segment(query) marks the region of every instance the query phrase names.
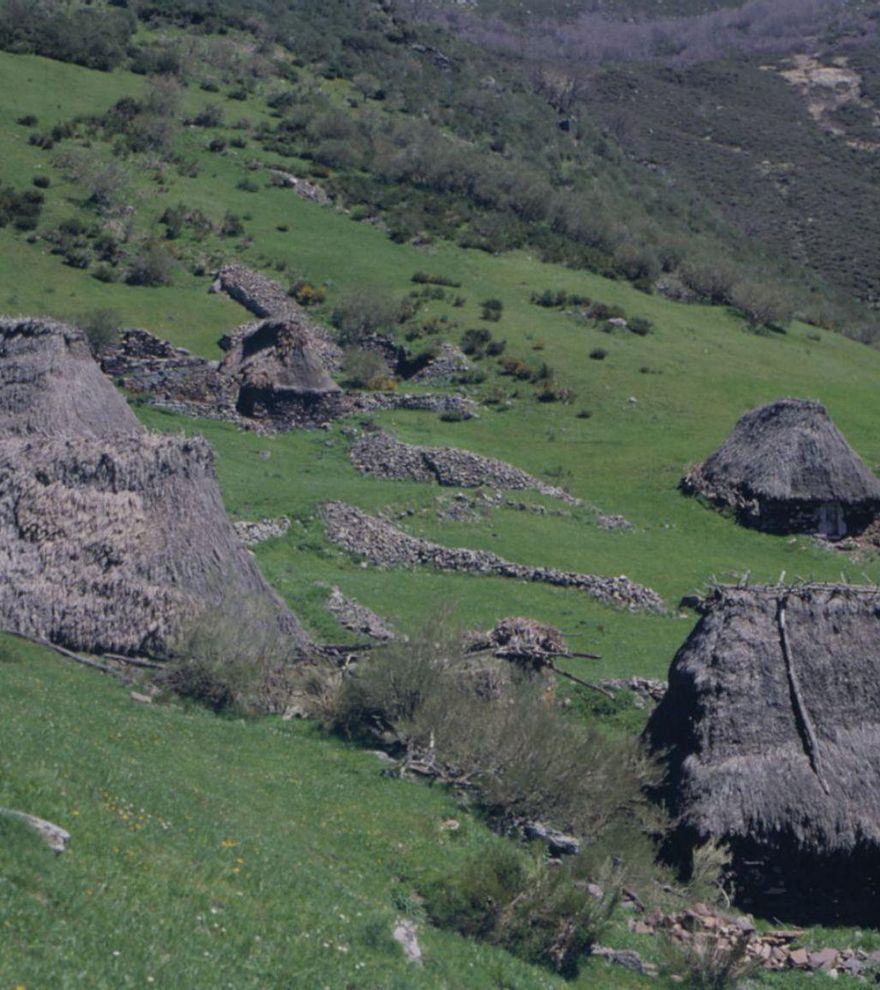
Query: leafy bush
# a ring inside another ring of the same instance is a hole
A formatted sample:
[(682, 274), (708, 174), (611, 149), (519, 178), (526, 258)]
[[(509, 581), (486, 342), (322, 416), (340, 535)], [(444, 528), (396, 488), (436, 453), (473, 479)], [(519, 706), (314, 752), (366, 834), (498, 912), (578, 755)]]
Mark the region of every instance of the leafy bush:
[(753, 327), (762, 326), (779, 327), (790, 322), (795, 312), (789, 293), (778, 284), (754, 280), (737, 283), (731, 290), (730, 301), (746, 318)]
[(593, 360), (603, 360), (608, 356), (608, 351), (604, 348), (599, 347), (592, 349), (589, 353), (589, 358)]
[(295, 672), (292, 668), (293, 652), (289, 637), (282, 632), (277, 615), (270, 604), (261, 599), (236, 597), (234, 601), (225, 596), (216, 607), (207, 609), (180, 633), (174, 646), (172, 659), (158, 676), (159, 682), (177, 693), (207, 706), (218, 712), (233, 711), (244, 713), (280, 713), (286, 709), (293, 688)]
[(492, 339), (491, 331), (484, 328), (472, 328), (465, 331), (461, 338), (460, 345), (463, 352), (467, 355), (475, 357), (482, 357)]
[(326, 290), (323, 286), (317, 287), (305, 279), (298, 279), (293, 282), (288, 291), (288, 295), (295, 299), (299, 304), (305, 307), (314, 305), (318, 305), (326, 300)]
[(155, 243), (147, 243), (134, 256), (129, 264), (126, 280), (128, 284), (141, 286), (156, 287), (167, 285), (172, 282), (173, 259), (161, 244)]
[(340, 300), (331, 315), (331, 321), (339, 332), (340, 343), (347, 344), (355, 344), (364, 337), (381, 330), (388, 330), (397, 323), (401, 313), (401, 305), (378, 290), (368, 287), (361, 287), (350, 292)]
[(38, 224), (44, 201), (43, 194), (36, 190), (26, 190), (21, 193), (8, 186), (0, 186), (0, 228), (4, 227), (11, 223), (19, 230), (34, 230)]
[(389, 381), (394, 381), (384, 360), (379, 353), (354, 346), (350, 346), (345, 350), (342, 369), (346, 379), (351, 386), (386, 390), (389, 386)]
[(496, 298), (491, 298), (482, 302), (481, 307), (481, 318), (488, 321), (497, 322), (501, 319), (503, 308), (503, 302)]
[(32, 183), (36, 188), (43, 189), (49, 188), (51, 184), (51, 180), (49, 176), (45, 175), (37, 175), (32, 178)]
[(648, 319), (643, 317), (634, 317), (628, 321), (628, 329), (633, 333), (639, 336), (645, 336), (651, 333), (653, 326), (652, 322)]
[(411, 281), (418, 284), (430, 284), (451, 287), (461, 287), (461, 282), (440, 274), (421, 271), (417, 271), (411, 276)]
[(105, 308), (93, 310), (84, 314), (76, 321), (84, 333), (93, 354), (98, 357), (117, 344), (120, 335), (121, 317), (115, 310)]

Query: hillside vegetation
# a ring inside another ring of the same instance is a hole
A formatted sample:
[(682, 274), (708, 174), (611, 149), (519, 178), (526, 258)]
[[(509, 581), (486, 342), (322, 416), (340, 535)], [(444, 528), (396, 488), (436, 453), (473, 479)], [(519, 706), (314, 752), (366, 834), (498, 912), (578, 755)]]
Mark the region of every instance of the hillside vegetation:
[[(0, 1), (0, 128), (4, 157), (0, 202), (0, 310), (71, 319), (98, 340), (140, 326), (210, 359), (220, 356), (218, 339), (251, 316), (225, 296), (208, 291), (220, 265), (236, 259), (278, 280), (314, 319), (346, 336), (359, 313), (419, 361), (449, 342), (469, 350), (472, 369), (438, 386), (391, 382), (400, 391), (457, 390), (481, 403), (473, 419), (397, 410), (339, 420), (322, 429), (263, 434), (128, 398), (151, 430), (204, 435), (214, 447), (225, 506), (234, 520), (291, 519), (288, 531), (253, 548), (261, 570), (319, 642), (354, 642), (325, 606), (334, 585), (415, 639), (432, 618), (454, 629), (488, 629), (504, 616), (526, 615), (559, 628), (574, 650), (602, 655), (560, 664), (583, 678), (663, 676), (696, 618), (680, 601), (715, 581), (880, 580), (877, 553), (803, 537), (776, 537), (744, 529), (676, 489), (687, 467), (715, 449), (745, 410), (787, 394), (819, 399), (869, 468), (880, 467), (876, 393), (880, 352), (850, 338), (871, 336), (871, 321), (859, 304), (826, 291), (805, 263), (821, 269), (820, 234), (804, 238), (797, 266), (749, 240), (778, 234), (770, 217), (745, 231), (746, 201), (769, 202), (746, 175), (730, 218), (640, 159), (677, 147), (668, 135), (690, 124), (674, 94), (702, 86), (741, 94), (760, 81), (765, 104), (787, 118), (771, 136), (834, 168), (844, 153), (799, 126), (801, 105), (788, 83), (747, 63), (668, 69), (642, 64), (601, 70), (593, 78), (595, 114), (554, 105), (548, 86), (517, 65), (391, 7), (359, 4), (153, 2), (27, 9)], [(657, 940), (629, 931), (627, 913), (618, 908), (602, 939), (636, 949), (662, 969), (655, 981), (589, 958), (573, 981), (429, 924), (425, 897), (474, 862), (513, 855), (525, 871), (541, 854), (490, 833), (480, 809), (448, 791), (382, 775), (380, 758), (305, 722), (219, 715), (165, 696), (151, 706), (135, 704), (126, 686), (15, 639), (0, 639), (0, 804), (46, 816), (74, 832), (70, 851), (55, 860), (16, 824), (0, 816), (0, 984), (9, 986), (464, 987), (659, 986), (674, 971)], [(665, 615), (612, 610), (573, 588), (419, 568), (374, 567), (330, 544), (319, 511), (328, 500), (348, 502), (440, 544), (488, 550), (516, 563), (601, 575), (625, 575), (661, 594)], [(354, 436), (377, 426), (410, 443), (453, 446), (507, 461), (582, 500), (577, 506), (525, 491), (501, 505), (424, 482), (378, 480), (358, 474), (347, 455)], [(565, 684), (563, 716), (611, 740), (634, 740), (647, 715), (626, 692), (613, 701)], [(425, 966), (408, 965), (389, 934), (400, 917), (418, 921)], [(660, 108), (651, 146), (631, 158), (620, 149), (646, 138), (634, 100), (644, 86)], [(694, 183), (726, 157), (693, 153), (704, 136), (693, 127), (682, 139)], [(809, 931), (806, 943), (873, 946), (874, 933)], [(755, 975), (755, 986), (822, 987), (830, 976)], [(741, 139), (747, 122), (737, 109), (722, 143)], [(92, 17), (118, 27), (93, 49)], [(720, 5), (683, 2), (669, 12), (691, 15)], [(300, 196), (279, 173), (307, 183)], [(599, 525), (610, 514), (630, 526)]]

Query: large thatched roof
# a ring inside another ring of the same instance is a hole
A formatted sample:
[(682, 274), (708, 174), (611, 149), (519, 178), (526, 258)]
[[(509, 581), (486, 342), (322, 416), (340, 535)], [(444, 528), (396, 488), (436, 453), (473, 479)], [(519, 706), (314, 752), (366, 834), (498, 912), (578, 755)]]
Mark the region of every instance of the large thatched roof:
[(683, 480), (684, 488), (736, 505), (752, 499), (782, 502), (836, 503), (846, 506), (880, 501), (880, 482), (866, 466), (834, 425), (824, 407), (818, 401), (784, 398), (746, 413), (722, 445)]
[(320, 343), (307, 326), (295, 319), (266, 319), (229, 341), (229, 350), (220, 367), (221, 374), (232, 376), (243, 386), (302, 394), (306, 396), (322, 396), (338, 393), (342, 390), (330, 377)]
[(225, 514), (214, 473), (212, 452), (206, 441), (148, 434), (92, 359), (80, 332), (49, 320), (0, 320), (0, 627), (91, 651), (160, 652), (187, 622), (222, 599), (237, 599), (246, 622), (248, 600), (260, 601), (264, 618), (267, 608), (299, 646), (309, 642), (304, 630), (265, 582)]
[(798, 587), (718, 587), (707, 601), (707, 611), (671, 664), (668, 691), (649, 722), (647, 736), (654, 750), (665, 751), (670, 774), (667, 799), (693, 839), (726, 838), (825, 855), (869, 848), (880, 855), (880, 589), (806, 584)]

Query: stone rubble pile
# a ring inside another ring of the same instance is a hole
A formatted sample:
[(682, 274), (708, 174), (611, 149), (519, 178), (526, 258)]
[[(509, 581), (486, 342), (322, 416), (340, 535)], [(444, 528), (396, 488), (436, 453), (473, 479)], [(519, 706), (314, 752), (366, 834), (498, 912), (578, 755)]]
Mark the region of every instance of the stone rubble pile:
[(254, 546), (271, 539), (284, 535), (290, 529), (291, 523), (289, 517), (281, 517), (277, 519), (265, 519), (257, 521), (237, 521), (233, 523), (234, 528), (241, 541), (247, 546)]
[(470, 370), (472, 366), (469, 360), (459, 348), (445, 341), (441, 346), (438, 355), (431, 360), (409, 380), (413, 383), (419, 383), (447, 379)]
[(269, 169), (273, 185), (281, 187), (291, 188), (299, 197), (325, 206), (331, 202), (330, 196), (319, 186), (306, 180), (279, 169)]
[(719, 953), (732, 950), (744, 941), (746, 958), (768, 970), (795, 970), (825, 973), (833, 978), (843, 974), (857, 976), (880, 967), (880, 951), (869, 952), (851, 948), (840, 950), (834, 948), (810, 949), (794, 945), (805, 933), (798, 929), (759, 932), (747, 916), (727, 916), (702, 904), (697, 904), (687, 910), (670, 914), (654, 912), (630, 923), (631, 930), (638, 934), (662, 934), (678, 944), (699, 946), (712, 945)]
[(428, 447), (402, 443), (383, 431), (364, 435), (350, 449), (350, 460), (361, 473), (394, 480), (410, 480), (436, 483), (442, 486), (469, 488), (485, 486), (495, 489), (516, 490), (533, 489), (546, 496), (554, 497), (573, 505), (580, 503), (561, 488), (550, 485), (503, 461), (478, 455), (466, 450), (449, 447)]
[(326, 608), (337, 620), (342, 627), (350, 631), (358, 633), (380, 641), (387, 641), (395, 638), (395, 633), (389, 624), (370, 609), (354, 600), (345, 596), (338, 587), (333, 587), (326, 603)]
[(651, 589), (633, 582), (626, 576), (604, 577), (512, 563), (491, 552), (464, 548), (450, 548), (409, 535), (387, 522), (342, 502), (328, 502), (321, 508), (328, 538), (336, 545), (378, 566), (431, 566), (443, 570), (499, 576), (579, 589), (605, 604), (615, 607), (659, 613), (665, 612), (665, 606), (659, 595)]

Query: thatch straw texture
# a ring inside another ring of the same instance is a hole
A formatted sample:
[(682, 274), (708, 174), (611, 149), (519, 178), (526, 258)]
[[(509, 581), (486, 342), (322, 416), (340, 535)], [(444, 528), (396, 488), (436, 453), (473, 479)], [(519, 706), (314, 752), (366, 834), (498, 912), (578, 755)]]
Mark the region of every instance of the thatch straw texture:
[(50, 321), (0, 320), (0, 627), (90, 652), (163, 653), (177, 633), (203, 610), (231, 597), (242, 602), (242, 621), (246, 621), (248, 599), (267, 601), (283, 629), (302, 647), (309, 642), (304, 630), (263, 579), (225, 514), (214, 474), (212, 451), (205, 441), (153, 435), (145, 431), (106, 377), (99, 372), (79, 331)]
[(869, 848), (880, 855), (880, 590), (821, 584), (797, 587), (717, 588), (707, 601), (707, 611), (672, 662), (667, 693), (650, 720), (646, 735), (655, 751), (665, 751), (669, 769), (667, 802), (681, 818), (682, 832), (698, 842), (710, 838), (740, 840), (824, 856)]
[(820, 531), (824, 528), (819, 513), (823, 506), (840, 513), (843, 527), (831, 520), (832, 535), (843, 535), (843, 531), (864, 528), (880, 508), (880, 482), (859, 458), (830, 419), (824, 407), (816, 401), (786, 398), (750, 411), (739, 420), (730, 436), (705, 462), (691, 470), (682, 482), (682, 489), (691, 494), (701, 494), (715, 504), (733, 506), (742, 522), (775, 531)]

